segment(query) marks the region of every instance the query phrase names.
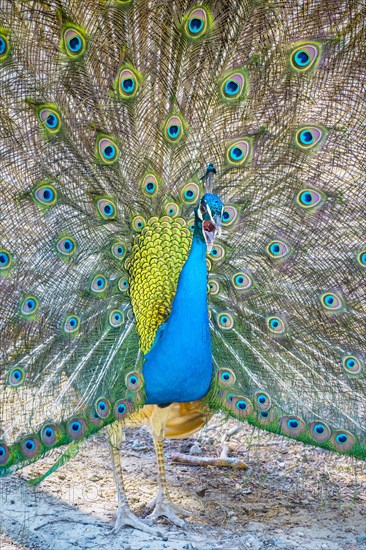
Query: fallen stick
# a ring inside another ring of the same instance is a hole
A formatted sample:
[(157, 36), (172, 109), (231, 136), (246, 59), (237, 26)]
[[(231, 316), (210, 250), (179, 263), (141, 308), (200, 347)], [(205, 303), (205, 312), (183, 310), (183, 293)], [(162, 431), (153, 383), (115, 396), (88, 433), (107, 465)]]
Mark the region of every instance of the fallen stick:
[(235, 469), (241, 469), (245, 470), (249, 468), (244, 462), (236, 458), (232, 457), (202, 457), (187, 455), (180, 453), (172, 453), (171, 458), (174, 462), (195, 466), (208, 466), (225, 467), (229, 467)]

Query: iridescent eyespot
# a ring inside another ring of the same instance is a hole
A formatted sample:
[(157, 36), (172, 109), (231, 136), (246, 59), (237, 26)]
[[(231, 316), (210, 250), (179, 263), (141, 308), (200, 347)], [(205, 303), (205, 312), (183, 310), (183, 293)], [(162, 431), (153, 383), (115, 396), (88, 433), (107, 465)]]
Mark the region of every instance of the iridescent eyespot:
[(120, 327), (124, 322), (124, 315), (122, 311), (120, 310), (113, 310), (109, 315), (109, 323), (111, 327), (116, 328)]
[(253, 406), (251, 402), (247, 397), (241, 396), (233, 396), (231, 402), (230, 409), (234, 412), (237, 417), (241, 418), (245, 418), (253, 413)]
[(167, 203), (164, 208), (164, 212), (169, 216), (172, 217), (176, 217), (178, 216), (180, 212), (179, 207), (176, 203), (170, 202), (171, 203)]
[(164, 129), (164, 135), (167, 141), (171, 143), (175, 143), (179, 142), (182, 138), (185, 132), (184, 127), (183, 119), (176, 115), (169, 117), (165, 124)]
[(323, 141), (326, 136), (325, 129), (319, 126), (304, 126), (297, 130), (295, 138), (295, 143), (303, 150), (307, 150), (315, 148)]
[(220, 385), (225, 386), (231, 386), (235, 384), (236, 378), (235, 374), (232, 370), (228, 369), (221, 368), (218, 372), (218, 381)]
[(123, 277), (119, 279), (118, 284), (118, 289), (122, 292), (124, 292), (128, 290), (129, 284), (128, 279), (125, 277)]
[(276, 241), (272, 241), (266, 246), (266, 251), (270, 258), (277, 260), (282, 259), (289, 255), (291, 251), (291, 247), (287, 244), (285, 242), (278, 240), (274, 240)]
[(117, 214), (117, 209), (115, 203), (109, 198), (102, 198), (97, 201), (96, 207), (97, 205), (97, 210), (100, 216), (105, 220), (112, 220), (116, 218)]
[(139, 85), (141, 78), (141, 76), (136, 70), (129, 66), (127, 67), (125, 66), (120, 68), (118, 79), (118, 94), (121, 99), (132, 99), (137, 93), (139, 89)]
[(132, 307), (131, 309), (130, 307), (127, 311), (127, 318), (129, 321), (133, 321), (135, 317), (134, 314)]
[(223, 100), (229, 101), (233, 101), (245, 98), (248, 93), (248, 75), (247, 71), (243, 70), (237, 70), (225, 75), (220, 81), (220, 93)]
[(0, 247), (0, 271), (4, 270), (4, 271), (10, 268), (12, 263), (12, 256), (9, 251), (5, 249)]
[(335, 294), (330, 292), (327, 292), (321, 296), (321, 302), (323, 306), (326, 310), (335, 312), (340, 310), (343, 309), (344, 304), (341, 298)]
[(84, 418), (75, 418), (70, 420), (69, 420), (66, 426), (66, 431), (71, 440), (79, 440), (85, 435), (86, 431), (86, 423)]
[(97, 138), (97, 142), (96, 146), (97, 148), (96, 152), (97, 160), (100, 164), (109, 165), (113, 165), (118, 161), (120, 153), (119, 147), (117, 146), (116, 142), (109, 137), (104, 135), (99, 135)]
[(90, 288), (92, 292), (97, 293), (101, 293), (105, 291), (107, 287), (107, 280), (105, 276), (100, 274), (98, 274), (93, 277)]
[(260, 410), (257, 417), (260, 423), (264, 425), (267, 425), (271, 423), (274, 419), (274, 414), (272, 409), (268, 410)]
[(220, 287), (219, 282), (213, 279), (209, 279), (208, 282), (209, 291), (210, 295), (217, 295), (220, 291)]
[(183, 186), (180, 192), (180, 194), (182, 201), (188, 204), (191, 204), (195, 202), (199, 199), (200, 194), (200, 190), (199, 185), (193, 182), (189, 182)]
[(61, 239), (60, 239), (57, 244), (56, 246), (59, 253), (65, 256), (69, 256), (73, 255), (76, 251), (76, 243), (74, 239), (70, 237), (65, 237)]
[(103, 419), (108, 417), (111, 411), (111, 406), (110, 401), (106, 398), (102, 397), (96, 400), (95, 410), (98, 416)]
[(36, 436), (29, 436), (25, 438), (20, 442), (20, 450), (23, 456), (30, 459), (36, 456), (40, 448), (41, 444), (41, 443), (40, 439)]
[(9, 42), (8, 38), (5, 34), (1, 33), (0, 34), (0, 62), (4, 61), (8, 56), (10, 52)]
[(312, 68), (314, 69), (317, 64), (319, 60), (320, 48), (319, 44), (313, 43), (307, 44), (302, 44), (298, 46), (292, 51), (290, 59), (292, 67), (301, 72), (305, 72)]
[(151, 197), (153, 196), (157, 193), (158, 189), (158, 181), (157, 177), (153, 174), (146, 174), (142, 181), (142, 189), (144, 194)]
[(357, 259), (359, 264), (363, 267), (366, 267), (366, 250), (362, 250), (358, 255)]
[(115, 403), (114, 408), (114, 416), (116, 420), (123, 420), (131, 411), (131, 402), (127, 400), (120, 399)]
[(38, 112), (38, 116), (41, 123), (44, 129), (50, 134), (55, 134), (59, 132), (61, 128), (61, 119), (59, 114), (54, 108), (46, 107), (40, 107)]
[(139, 215), (136, 215), (132, 220), (132, 226), (134, 230), (140, 232), (145, 227), (146, 223), (145, 218)]
[(183, 27), (186, 37), (195, 40), (203, 37), (206, 33), (209, 27), (211, 18), (207, 9), (201, 7), (193, 8), (185, 18)]
[(288, 435), (292, 436), (296, 436), (301, 434), (305, 431), (306, 427), (305, 422), (301, 419), (295, 416), (286, 416), (281, 418), (281, 426), (282, 432)]
[(344, 452), (349, 450), (355, 445), (356, 441), (355, 437), (349, 432), (344, 430), (337, 430), (332, 433), (332, 443), (337, 451)]
[(256, 406), (259, 410), (266, 411), (271, 408), (271, 401), (270, 396), (266, 393), (262, 391), (258, 391), (255, 395), (255, 402)]
[(9, 448), (5, 443), (1, 442), (0, 445), (0, 465), (4, 466), (9, 460), (10, 456), (10, 450)]
[(131, 372), (126, 375), (126, 384), (129, 390), (135, 391), (139, 390), (142, 386), (142, 381), (141, 376), (139, 373), (135, 372)]
[(210, 258), (214, 261), (219, 261), (223, 259), (225, 255), (225, 251), (223, 247), (215, 244), (211, 249), (210, 253), (209, 254)]
[(243, 138), (228, 146), (226, 153), (226, 160), (229, 165), (234, 166), (238, 166), (243, 165), (246, 161), (250, 159), (252, 151), (251, 140), (248, 138)]
[(68, 57), (73, 60), (77, 60), (81, 58), (85, 52), (86, 48), (86, 39), (81, 30), (77, 29), (73, 27), (67, 27), (64, 31), (63, 35), (64, 43), (64, 50)]
[(64, 332), (69, 334), (74, 333), (79, 330), (80, 322), (80, 318), (75, 315), (71, 315), (66, 318), (64, 322), (63, 327)]
[(234, 321), (233, 316), (226, 312), (222, 312), (216, 315), (218, 316), (216, 317), (218, 326), (222, 329), (227, 330), (232, 329), (234, 325)]
[(28, 296), (22, 301), (21, 305), (21, 309), (20, 311), (22, 315), (26, 316), (30, 316), (34, 314), (38, 308), (39, 303), (37, 298), (33, 296)]
[(224, 227), (231, 226), (238, 218), (238, 211), (234, 206), (226, 205), (223, 211), (222, 216), (222, 224)]
[(252, 277), (248, 274), (243, 272), (240, 272), (235, 274), (232, 278), (232, 282), (235, 289), (238, 290), (242, 291), (249, 290), (253, 285), (253, 281)]
[(281, 335), (285, 333), (286, 331), (286, 326), (284, 322), (281, 318), (272, 316), (266, 319), (267, 326), (269, 331), (273, 334), (277, 335)]
[(24, 383), (24, 370), (20, 367), (15, 367), (9, 372), (8, 379), (8, 383), (13, 387), (17, 387)]
[(320, 442), (324, 442), (328, 440), (331, 434), (331, 431), (329, 427), (324, 422), (314, 421), (309, 426), (309, 430), (312, 438), (317, 441)]
[(45, 424), (42, 428), (40, 432), (40, 437), (42, 441), (46, 446), (51, 446), (58, 442), (59, 431), (57, 427), (53, 424)]
[(195, 221), (196, 220), (192, 219), (187, 222), (187, 225), (190, 232), (194, 232), (195, 228)]
[(298, 204), (304, 208), (308, 209), (312, 209), (318, 206), (324, 202), (325, 198), (323, 194), (318, 191), (314, 189), (302, 189), (298, 194), (296, 198)]
[(121, 242), (117, 242), (113, 244), (111, 249), (113, 257), (118, 260), (122, 260), (125, 256), (126, 252), (126, 247), (125, 243)]
[(36, 186), (32, 192), (32, 195), (35, 201), (42, 206), (49, 207), (53, 205), (57, 202), (57, 193), (55, 187), (50, 183), (42, 183)]
[(363, 370), (364, 364), (363, 360), (355, 356), (351, 355), (347, 355), (342, 358), (342, 363), (343, 367), (347, 373), (348, 374), (358, 374)]

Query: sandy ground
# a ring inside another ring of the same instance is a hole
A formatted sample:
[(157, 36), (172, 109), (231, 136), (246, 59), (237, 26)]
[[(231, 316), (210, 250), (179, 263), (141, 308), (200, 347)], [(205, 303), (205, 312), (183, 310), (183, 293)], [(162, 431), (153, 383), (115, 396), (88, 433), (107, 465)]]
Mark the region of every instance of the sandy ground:
[[(29, 548), (44, 550), (87, 549), (105, 548), (114, 550), (163, 549), (191, 550), (198, 549), (303, 549), (307, 550), (366, 549), (366, 463), (326, 452), (278, 437), (261, 433), (246, 425), (230, 439), (232, 454), (244, 460), (250, 468), (246, 472), (224, 468), (187, 466), (172, 462), (170, 455), (173, 451), (188, 452), (198, 442), (204, 456), (220, 454), (222, 438), (234, 424), (215, 417), (197, 437), (187, 440), (166, 442), (167, 474), (173, 500), (181, 506), (192, 511), (184, 530), (162, 522), (157, 526), (162, 535), (153, 536), (128, 528), (113, 537), (110, 533), (116, 514), (115, 489), (107, 444), (102, 436), (97, 437), (83, 448), (79, 455), (36, 488), (30, 487), (24, 480), (42, 474), (53, 461), (49, 458), (1, 481), (0, 549)], [(156, 465), (151, 438), (145, 427), (127, 431), (127, 437), (121, 448), (127, 493), (132, 508), (140, 517), (146, 515), (145, 505), (155, 496), (157, 484)]]

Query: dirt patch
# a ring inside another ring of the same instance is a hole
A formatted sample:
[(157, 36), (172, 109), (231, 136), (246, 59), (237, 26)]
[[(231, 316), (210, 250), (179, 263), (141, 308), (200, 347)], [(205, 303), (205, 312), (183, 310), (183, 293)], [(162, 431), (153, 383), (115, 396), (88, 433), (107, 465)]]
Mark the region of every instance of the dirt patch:
[[(267, 549), (275, 548), (315, 550), (366, 549), (366, 464), (276, 436), (265, 434), (245, 425), (230, 440), (231, 453), (247, 462), (249, 470), (245, 472), (226, 468), (188, 466), (172, 463), (170, 456), (173, 451), (188, 453), (193, 445), (203, 455), (219, 455), (224, 435), (235, 425), (231, 421), (224, 423), (216, 416), (194, 439), (166, 442), (167, 476), (173, 500), (182, 507), (193, 511), (184, 530), (162, 523), (158, 525), (163, 537), (154, 537), (128, 528), (114, 536), (109, 535), (116, 515), (116, 495), (107, 444), (101, 435), (90, 441), (72, 461), (34, 489), (23, 480), (43, 474), (56, 458), (51, 457), (1, 481), (0, 549), (26, 548), (64, 550), (72, 548), (92, 549), (99, 548), (134, 550), (143, 549)], [(156, 464), (152, 441), (147, 428), (141, 427), (127, 432), (121, 451), (128, 497), (133, 510), (142, 517), (146, 514), (146, 504), (155, 497), (157, 486)]]

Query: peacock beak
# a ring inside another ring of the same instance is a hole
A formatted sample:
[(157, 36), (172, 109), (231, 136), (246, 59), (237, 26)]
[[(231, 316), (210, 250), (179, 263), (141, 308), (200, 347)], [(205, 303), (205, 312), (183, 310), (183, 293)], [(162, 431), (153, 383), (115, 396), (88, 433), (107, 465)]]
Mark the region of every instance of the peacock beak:
[(221, 217), (216, 215), (213, 218), (211, 215), (209, 220), (204, 220), (202, 225), (204, 237), (206, 242), (207, 249), (207, 253), (210, 253), (211, 250), (216, 237), (221, 235)]

